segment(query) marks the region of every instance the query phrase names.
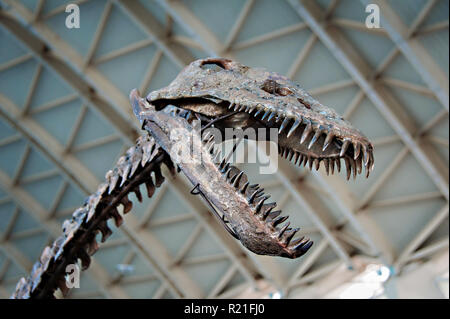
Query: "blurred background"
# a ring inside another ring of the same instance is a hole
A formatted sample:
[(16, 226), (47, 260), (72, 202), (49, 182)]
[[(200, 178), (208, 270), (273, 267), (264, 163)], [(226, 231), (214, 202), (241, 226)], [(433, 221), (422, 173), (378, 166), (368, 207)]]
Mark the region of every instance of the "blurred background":
[[(449, 226), (448, 222), (449, 102), (449, 2), (445, 0), (361, 0), (280, 1), (268, 0), (178, 0), (132, 1), (85, 0), (71, 1), (79, 7), (79, 28), (68, 28), (66, 6), (71, 2), (56, 0), (0, 0), (0, 297), (8, 299), (20, 277), (27, 275), (44, 247), (61, 234), (61, 225), (96, 187), (121, 154), (134, 143), (140, 129), (128, 101), (129, 91), (137, 86), (143, 95), (168, 84), (184, 66), (196, 59), (211, 56), (225, 56), (253, 67), (263, 67), (286, 75), (299, 83), (321, 102), (332, 107), (368, 136), (374, 144), (375, 168), (368, 180), (362, 177), (346, 182), (344, 174), (327, 176), (322, 170), (311, 172), (280, 159), (278, 172), (261, 176), (256, 165), (240, 164), (253, 183), (260, 183), (296, 225), (302, 226), (301, 233), (316, 242), (306, 256), (293, 260), (258, 256), (246, 250), (223, 229), (198, 198), (189, 194), (190, 186), (181, 175), (166, 181), (153, 198), (137, 203), (120, 228), (102, 245), (89, 269), (82, 273), (80, 288), (70, 291), (69, 298), (449, 298), (448, 274)], [(366, 7), (372, 3), (379, 7), (380, 25), (376, 28), (376, 10)]]

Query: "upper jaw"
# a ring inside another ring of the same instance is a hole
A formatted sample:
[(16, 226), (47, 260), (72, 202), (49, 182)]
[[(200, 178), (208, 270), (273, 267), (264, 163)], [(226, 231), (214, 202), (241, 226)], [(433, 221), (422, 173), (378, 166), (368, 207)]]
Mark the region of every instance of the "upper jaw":
[[(216, 58), (195, 61), (185, 68), (169, 86), (151, 93), (147, 96), (147, 100), (155, 105), (189, 100), (217, 106), (208, 109), (208, 116), (220, 116), (228, 112), (237, 111), (248, 114), (250, 119), (246, 125), (254, 126), (275, 127), (279, 129), (279, 145), (282, 150), (289, 149), (288, 155), (295, 159), (299, 153), (307, 160), (320, 163), (326, 159), (332, 162), (344, 160), (354, 174), (362, 172), (361, 168), (365, 167), (367, 177), (373, 168), (373, 147), (369, 140), (358, 130), (329, 107), (323, 105), (313, 98), (296, 83), (281, 75), (258, 68), (250, 68), (230, 60)], [(201, 113), (207, 110), (201, 106), (194, 110)], [(181, 107), (190, 108), (189, 104)]]

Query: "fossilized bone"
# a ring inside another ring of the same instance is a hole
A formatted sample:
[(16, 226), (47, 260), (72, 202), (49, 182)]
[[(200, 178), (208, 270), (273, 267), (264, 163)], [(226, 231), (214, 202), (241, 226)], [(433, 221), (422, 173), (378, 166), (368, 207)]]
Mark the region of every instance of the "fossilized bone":
[[(245, 173), (227, 163), (215, 149), (214, 144), (220, 142), (212, 134), (204, 135), (206, 127), (213, 127), (223, 132), (227, 127), (246, 129), (251, 128), (278, 128), (278, 152), (295, 164), (318, 168), (323, 161), (327, 174), (340, 171), (342, 158), (346, 165), (347, 179), (361, 173), (364, 165), (367, 178), (373, 167), (374, 161), (372, 144), (365, 136), (331, 109), (319, 103), (298, 85), (281, 75), (261, 69), (251, 68), (230, 60), (218, 58), (196, 60), (186, 67), (168, 87), (150, 93), (144, 100), (135, 89), (129, 95), (135, 114), (146, 131), (106, 175), (106, 181), (99, 186), (97, 192), (87, 198), (83, 206), (74, 212), (71, 220), (63, 222), (63, 234), (55, 240), (51, 247), (46, 247), (27, 278), (21, 278), (11, 298), (52, 298), (59, 287), (64, 294), (68, 289), (65, 281), (66, 265), (76, 263), (80, 258), (83, 270), (89, 267), (91, 257), (98, 249), (96, 234), (102, 232), (102, 243), (111, 233), (106, 221), (112, 217), (118, 227), (124, 222), (117, 208), (122, 204), (124, 215), (133, 208), (128, 196), (133, 191), (140, 202), (142, 198), (139, 186), (145, 184), (149, 198), (164, 181), (160, 165), (165, 164), (171, 173), (175, 174), (174, 157), (178, 167), (195, 186), (191, 193), (202, 195), (225, 228), (248, 249), (258, 254), (295, 258), (304, 255), (312, 245), (312, 241), (303, 238), (293, 239), (299, 228), (291, 228), (286, 216), (281, 216), (281, 211), (274, 211), (276, 203), (264, 203), (267, 199), (259, 185), (250, 185)], [(178, 158), (174, 145), (178, 142), (193, 145), (193, 159)], [(173, 138), (171, 131), (181, 129), (187, 133)], [(199, 121), (201, 130), (195, 130), (193, 121)]]

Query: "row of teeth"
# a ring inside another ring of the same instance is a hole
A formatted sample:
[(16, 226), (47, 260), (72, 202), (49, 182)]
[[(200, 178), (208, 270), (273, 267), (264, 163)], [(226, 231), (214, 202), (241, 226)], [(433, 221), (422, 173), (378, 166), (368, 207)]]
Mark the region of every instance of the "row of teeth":
[[(23, 278), (18, 283), (13, 298), (28, 298), (40, 282), (42, 276), (51, 264), (60, 258), (69, 245), (74, 245), (70, 242), (80, 232), (85, 231), (85, 227), (102, 208), (108, 205), (102, 202), (103, 197), (121, 189), (127, 181), (137, 172), (139, 167), (144, 168), (146, 164), (152, 161), (158, 153), (160, 149), (153, 139), (147, 135), (139, 136), (136, 146), (129, 148), (125, 155), (119, 159), (115, 168), (107, 172), (105, 176), (106, 182), (101, 184), (95, 193), (87, 198), (83, 206), (79, 208), (72, 214), (72, 218), (64, 221), (62, 226), (63, 234), (54, 241), (51, 247), (47, 246), (43, 251), (38, 262), (35, 263), (31, 272), (27, 279)], [(113, 218), (116, 226), (120, 227), (123, 222), (123, 218), (119, 213), (117, 207), (110, 207), (106, 218), (96, 222), (96, 227), (85, 248), (77, 249), (77, 258), (81, 259), (83, 270), (90, 266), (90, 258), (99, 248), (96, 239), (96, 233), (101, 232), (101, 242), (105, 241), (112, 233), (107, 224), (108, 219)], [(153, 195), (156, 187), (160, 186), (164, 181), (159, 164), (155, 166), (152, 171), (154, 175), (154, 183), (151, 175), (145, 181), (148, 198)], [(123, 206), (124, 213), (128, 213), (132, 208), (132, 203), (126, 194), (119, 203)], [(138, 185), (133, 190), (138, 200), (142, 202), (142, 196)], [(62, 291), (67, 290), (64, 276), (58, 284)], [(164, 162), (170, 170), (174, 169), (171, 163)]]
[[(308, 164), (311, 171), (313, 167), (318, 171), (320, 167), (320, 163), (323, 163), (327, 175), (333, 175), (335, 171), (335, 167), (338, 172), (342, 171), (341, 170), (341, 158), (315, 158), (311, 156), (304, 155), (299, 152), (294, 151), (288, 148), (279, 147), (279, 154), (283, 157), (297, 165), (306, 167)], [(362, 160), (360, 156), (357, 160), (355, 160), (349, 157), (344, 157), (344, 161), (346, 169), (347, 175), (347, 180), (349, 180), (353, 171), (353, 178), (356, 179), (356, 175), (362, 173)], [(370, 170), (366, 170), (366, 177), (369, 177)]]
[[(300, 166), (303, 164), (305, 167), (308, 163), (311, 171), (314, 165), (317, 171), (320, 166), (320, 162), (323, 162), (327, 175), (335, 173), (335, 165), (339, 173), (341, 169), (341, 157), (343, 157), (345, 163), (347, 174), (347, 180), (349, 180), (352, 174), (355, 180), (357, 174), (362, 174), (363, 163), (366, 170), (366, 177), (368, 177), (373, 168), (374, 161), (372, 152), (367, 151), (363, 144), (356, 142), (353, 143), (354, 157), (344, 156), (350, 145), (350, 141), (347, 140), (342, 144), (340, 157), (332, 158), (316, 158), (308, 156), (287, 148), (279, 147), (279, 152), (281, 156), (286, 158)], [(174, 116), (180, 116), (189, 120), (194, 117), (191, 111), (173, 107), (167, 111)], [(313, 130), (311, 125), (306, 127), (300, 140), (301, 143), (305, 142), (309, 135)], [(308, 146), (309, 149), (317, 141), (321, 134), (319, 130), (315, 132)], [(332, 141), (334, 135), (330, 132), (325, 139), (323, 150), (327, 148)], [(289, 138), (300, 125), (298, 120), (296, 120), (287, 134)], [(250, 113), (254, 110), (240, 107), (236, 104), (232, 110), (243, 111)], [(281, 133), (289, 124), (290, 120), (283, 120), (278, 133)], [(274, 116), (272, 111), (266, 121), (270, 121)], [(274, 121), (279, 122), (279, 120), (283, 116), (276, 116)], [(267, 110), (261, 119), (264, 120), (267, 114)], [(254, 117), (260, 116), (257, 111), (254, 115)]]
[[(318, 141), (322, 134), (326, 134), (326, 135), (322, 149), (324, 152), (335, 139), (339, 140), (335, 137), (334, 133), (319, 125), (314, 125), (308, 118), (298, 119), (280, 114), (273, 110), (261, 108), (254, 106), (250, 107), (243, 105), (232, 103), (229, 104), (229, 110), (244, 112), (251, 114), (256, 110), (258, 110), (252, 115), (254, 117), (267, 122), (274, 120), (276, 124), (281, 122), (278, 133), (280, 134), (284, 131), (287, 131), (287, 137), (289, 138), (303, 123), (304, 129), (300, 141), (301, 144), (305, 143), (310, 136), (313, 135), (307, 147), (309, 149)], [(359, 175), (361, 171), (359, 168), (363, 163), (366, 170), (366, 176), (367, 178), (373, 169), (374, 161), (372, 151), (364, 144), (357, 141), (352, 141), (349, 139), (344, 139), (342, 142), (341, 148), (339, 156), (344, 157), (349, 159), (349, 163), (351, 167), (357, 166), (357, 171)], [(348, 152), (351, 145), (353, 148), (353, 157), (345, 156)], [(290, 127), (288, 132), (287, 130)]]
[(281, 210), (273, 210), (276, 206), (275, 202), (265, 204), (265, 202), (271, 195), (264, 195), (264, 189), (260, 188), (258, 184), (250, 185), (246, 174), (242, 171), (226, 162), (225, 158), (220, 161), (220, 151), (216, 151), (214, 147), (214, 135), (210, 136), (206, 135), (203, 140), (204, 145), (213, 158), (219, 170), (229, 184), (233, 186), (241, 195), (245, 197), (248, 203), (254, 209), (254, 215), (258, 216), (260, 221), (266, 223), (283, 246), (298, 253), (304, 254), (311, 246), (314, 243), (308, 239), (303, 237), (293, 240), (293, 236), (301, 229), (297, 228), (290, 228), (290, 221), (281, 226), (288, 218), (288, 216), (281, 216)]

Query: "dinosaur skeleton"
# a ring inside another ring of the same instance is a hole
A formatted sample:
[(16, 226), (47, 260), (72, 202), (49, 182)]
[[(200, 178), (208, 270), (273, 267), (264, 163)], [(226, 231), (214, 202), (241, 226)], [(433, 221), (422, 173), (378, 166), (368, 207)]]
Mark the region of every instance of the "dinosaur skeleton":
[[(118, 161), (115, 167), (106, 173), (105, 182), (98, 187), (97, 192), (87, 198), (84, 204), (73, 213), (72, 218), (63, 222), (63, 234), (43, 250), (39, 261), (35, 263), (29, 277), (20, 279), (11, 298), (53, 298), (58, 287), (65, 294), (68, 290), (65, 277), (67, 266), (81, 260), (82, 270), (89, 268), (90, 258), (99, 248), (96, 237), (100, 231), (103, 243), (111, 233), (106, 221), (112, 218), (118, 228), (124, 221), (117, 208), (122, 204), (124, 215), (131, 211), (133, 205), (127, 196), (134, 191), (138, 200), (142, 200), (140, 185), (145, 184), (149, 198), (164, 181), (161, 169), (162, 163), (175, 175), (175, 164), (193, 184), (192, 194), (202, 196), (227, 230), (248, 249), (257, 254), (296, 258), (306, 253), (313, 244), (308, 238), (293, 238), (300, 228), (291, 228), (286, 216), (282, 216), (279, 210), (275, 211), (276, 203), (266, 203), (268, 197), (257, 184), (251, 185), (245, 173), (228, 163), (213, 146), (227, 138), (223, 133), (221, 141), (207, 129), (213, 127), (221, 132), (230, 127), (243, 129), (276, 128), (278, 132), (278, 150), (281, 155), (296, 164), (318, 169), (322, 161), (328, 174), (341, 169), (341, 158), (346, 163), (347, 179), (361, 173), (364, 165), (367, 178), (373, 167), (374, 161), (372, 144), (365, 136), (331, 109), (319, 103), (298, 85), (281, 75), (261, 69), (251, 68), (227, 59), (211, 58), (194, 61), (186, 67), (168, 87), (150, 93), (146, 98), (141, 98), (137, 90), (131, 91), (130, 100), (135, 114), (146, 132), (137, 141)], [(192, 145), (192, 157), (187, 159), (185, 154), (179, 155), (175, 146), (181, 144)], [(176, 130), (180, 130), (186, 134), (170, 134)], [(200, 124), (200, 130), (195, 129), (195, 123)]]

